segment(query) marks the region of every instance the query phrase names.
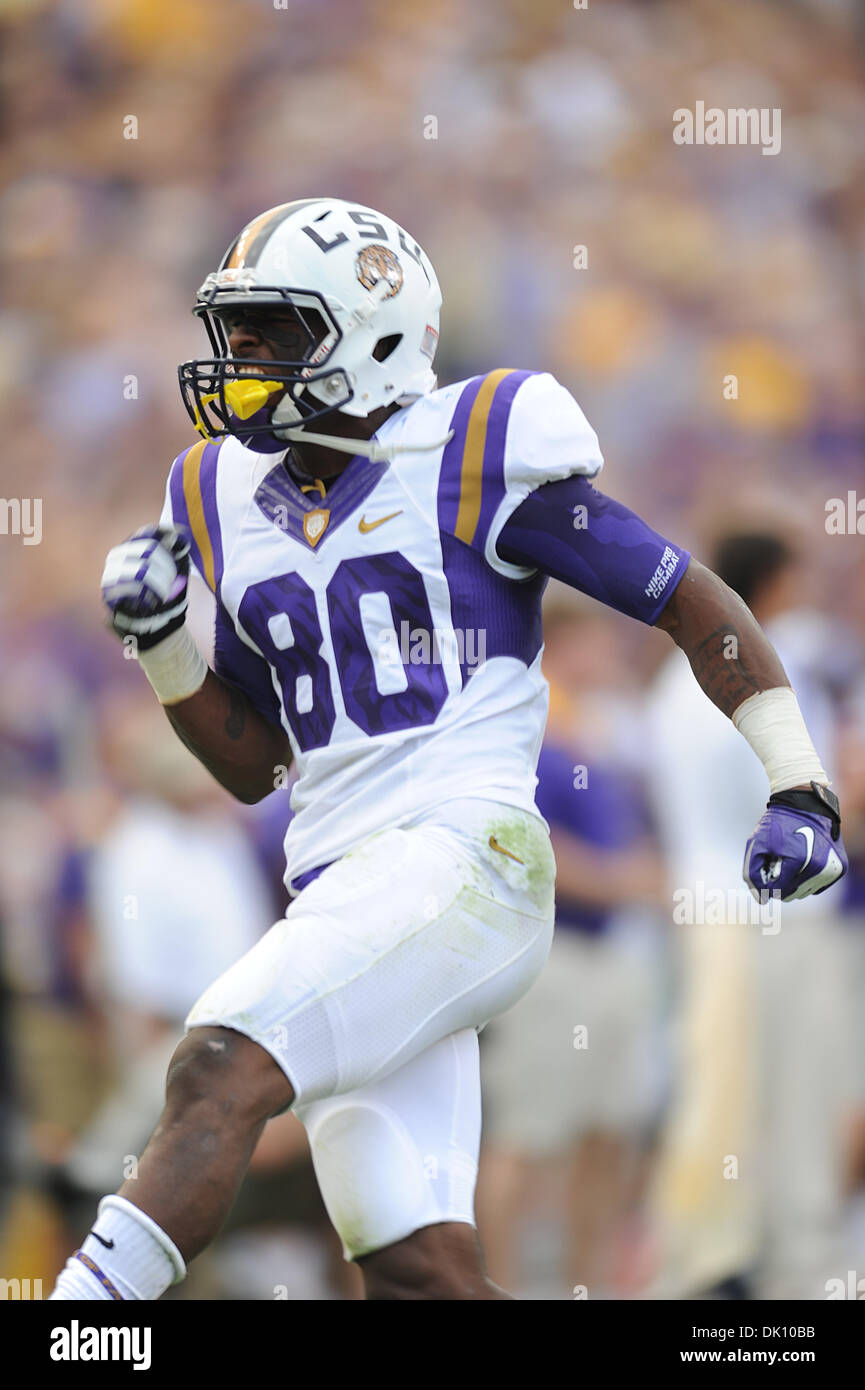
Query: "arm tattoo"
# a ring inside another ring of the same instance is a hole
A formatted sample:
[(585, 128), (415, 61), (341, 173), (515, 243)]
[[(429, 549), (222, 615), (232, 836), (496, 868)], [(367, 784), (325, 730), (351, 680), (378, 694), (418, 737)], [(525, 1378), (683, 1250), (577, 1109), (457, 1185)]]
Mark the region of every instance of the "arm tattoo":
[(174, 706), (165, 706), (165, 713), (179, 738), (220, 784), (241, 800), (250, 803), (260, 800), (274, 790), (273, 771), (274, 764), (287, 765), (292, 761), (290, 744), (284, 731), (261, 716), (242, 690), (209, 671), (204, 684), (194, 695)]
[(230, 708), (228, 716), (225, 722), (224, 729), (229, 738), (236, 741), (242, 738), (246, 727), (246, 702), (242, 693), (237, 689), (231, 688), (230, 693)]
[(729, 623), (715, 629), (700, 642), (690, 657), (693, 672), (704, 693), (729, 717), (741, 703), (764, 687), (739, 656), (741, 633)]
[(687, 571), (656, 623), (669, 633), (688, 658), (695, 677), (706, 695), (729, 718), (740, 704), (757, 692), (789, 685), (784, 669), (774, 649), (744, 602), (721, 579), (692, 558)]

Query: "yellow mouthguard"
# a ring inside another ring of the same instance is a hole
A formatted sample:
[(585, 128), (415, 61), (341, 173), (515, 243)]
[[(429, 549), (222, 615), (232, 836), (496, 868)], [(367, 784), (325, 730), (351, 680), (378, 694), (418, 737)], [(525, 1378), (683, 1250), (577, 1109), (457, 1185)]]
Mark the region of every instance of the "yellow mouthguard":
[(248, 419), (266, 404), (269, 395), (284, 389), (284, 383), (279, 381), (246, 379), (226, 384), (224, 388), (225, 401), (235, 416), (242, 420)]

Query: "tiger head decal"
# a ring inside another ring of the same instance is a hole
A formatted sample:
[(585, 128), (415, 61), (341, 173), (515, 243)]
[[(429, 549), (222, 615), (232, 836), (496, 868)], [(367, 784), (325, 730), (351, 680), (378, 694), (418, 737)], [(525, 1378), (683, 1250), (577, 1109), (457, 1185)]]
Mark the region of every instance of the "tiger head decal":
[(356, 257), (356, 272), (358, 280), (364, 288), (371, 291), (379, 282), (386, 281), (390, 287), (383, 298), (391, 298), (399, 292), (403, 285), (404, 275), (399, 259), (389, 248), (381, 244), (374, 243), (361, 248)]

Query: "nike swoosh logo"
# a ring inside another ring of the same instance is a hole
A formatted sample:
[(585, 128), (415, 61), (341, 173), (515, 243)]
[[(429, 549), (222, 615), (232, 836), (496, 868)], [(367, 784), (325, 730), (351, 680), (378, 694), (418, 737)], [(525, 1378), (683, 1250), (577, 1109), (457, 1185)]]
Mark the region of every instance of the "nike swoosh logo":
[(374, 530), (381, 525), (397, 516), (402, 514), (402, 508), (400, 510), (378, 519), (372, 522), (367, 522), (364, 516), (358, 521), (358, 528), (360, 532), (365, 534)]
[(797, 827), (795, 833), (804, 835), (808, 848), (807, 855), (801, 868), (800, 872), (804, 870), (810, 862), (813, 851), (815, 838), (813, 829), (808, 826)]
[(115, 1244), (114, 1240), (106, 1240), (93, 1230), (88, 1233), (93, 1236), (107, 1249), (113, 1249)]
[(491, 835), (488, 842), (490, 847), (495, 851), (500, 853), (512, 859), (519, 864), (525, 863), (515, 855), (500, 845), (493, 834)]

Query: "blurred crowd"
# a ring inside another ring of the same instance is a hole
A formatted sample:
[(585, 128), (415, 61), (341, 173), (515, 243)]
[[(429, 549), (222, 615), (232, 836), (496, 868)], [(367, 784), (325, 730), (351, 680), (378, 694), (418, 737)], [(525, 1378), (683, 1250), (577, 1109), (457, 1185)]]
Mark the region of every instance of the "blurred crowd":
[[(665, 638), (559, 592), (549, 595), (547, 669), (553, 693), (538, 799), (556, 837), (561, 918), (553, 962), (534, 993), (483, 1035), (487, 1122), (478, 1211), (493, 1277), (531, 1296), (821, 1296), (827, 1278), (865, 1267), (865, 1072), (861, 1019), (865, 974), (865, 552), (856, 530), (827, 531), (827, 502), (862, 489), (865, 232), (863, 26), (855, 0), (590, 0), (585, 9), (554, 0), (323, 0), (7, 0), (0, 13), (3, 143), (0, 149), (0, 392), (8, 436), (0, 470), (2, 499), (41, 499), (41, 539), (0, 533), (0, 1276), (50, 1279), (91, 1220), (93, 1197), (118, 1186), (158, 1114), (164, 1062), (195, 994), (284, 910), (279, 844), (289, 813), (287, 791), (244, 809), (213, 787), (165, 727), (140, 674), (104, 630), (97, 586), (106, 549), (159, 512), (169, 463), (192, 440), (174, 369), (205, 346), (188, 306), (242, 224), (266, 207), (321, 191), (382, 208), (411, 229), (435, 263), (445, 293), (438, 370), (442, 384), (503, 365), (550, 370), (573, 391), (599, 435), (607, 464), (599, 484), (730, 579), (773, 633), (841, 795), (852, 868), (842, 890), (792, 910), (777, 936), (730, 921), (675, 922), (672, 894), (697, 883), (738, 886), (741, 849), (766, 792), (729, 726), (720, 726)], [(328, 1233), (299, 1126), (288, 1117), (268, 1127), (229, 1228), (180, 1292), (181, 1297), (355, 1297), (358, 1285)], [(782, 150), (675, 145), (672, 112), (696, 104), (782, 110)]]

